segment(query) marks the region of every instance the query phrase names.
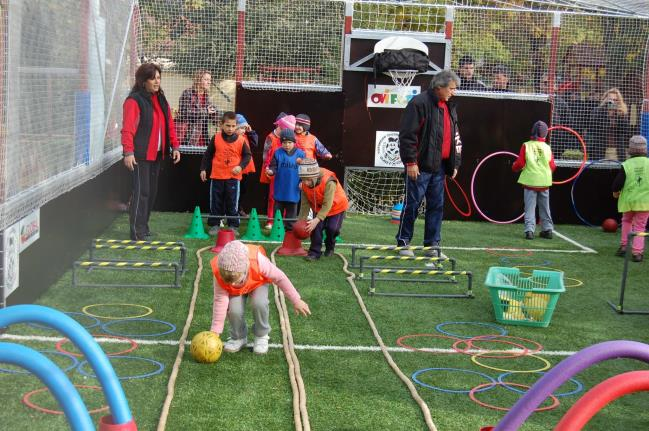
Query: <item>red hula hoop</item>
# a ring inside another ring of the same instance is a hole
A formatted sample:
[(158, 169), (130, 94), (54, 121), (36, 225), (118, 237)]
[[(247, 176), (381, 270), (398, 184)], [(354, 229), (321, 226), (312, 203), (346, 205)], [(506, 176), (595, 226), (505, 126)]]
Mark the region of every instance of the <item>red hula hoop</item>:
[[(454, 343), (452, 347), (456, 352), (472, 356), (476, 353), (468, 352), (473, 348), (481, 352), (486, 352), (480, 354), (480, 357), (489, 358), (515, 358), (528, 355), (530, 351), (526, 346), (509, 341), (488, 338), (481, 340), (470, 339), (468, 340), (462, 339)], [(493, 342), (511, 345), (522, 350), (523, 351), (519, 353), (492, 355), (492, 353), (498, 353), (498, 351), (479, 348), (473, 344), (474, 341), (487, 342)], [(459, 348), (458, 345), (466, 342), (467, 347), (464, 349)]]
[[(396, 340), (396, 344), (400, 346), (409, 350), (418, 352), (427, 353), (437, 354), (442, 353), (447, 353), (445, 352), (430, 352), (423, 349), (425, 348), (417, 348), (406, 344), (402, 341), (409, 338), (424, 337), (431, 337), (436, 338), (449, 339), (457, 341), (462, 341), (459, 338), (440, 334), (422, 333), (424, 334), (417, 334), (405, 335), (400, 337)], [(448, 352), (449, 354), (453, 354), (453, 352)]]
[[(475, 397), (475, 393), (484, 387), (490, 386), (492, 387), (499, 386), (503, 386), (507, 385), (520, 387), (529, 389), (532, 387), (527, 385), (507, 382), (498, 382), (494, 383), (489, 383), (481, 384), (475, 387), (470, 390), (469, 395), (470, 399), (480, 406), (495, 410), (504, 411), (510, 411), (512, 408), (500, 407), (485, 403), (479, 400)], [(554, 401), (550, 406), (536, 408), (533, 412), (538, 412), (551, 410), (559, 406), (560, 402), (558, 398), (550, 393), (549, 397)]]
[(565, 126), (557, 125), (549, 128), (548, 130), (548, 134), (553, 130), (563, 130), (571, 133), (576, 136), (580, 143), (582, 147), (583, 151), (583, 157), (582, 162), (579, 168), (575, 174), (571, 177), (565, 180), (557, 181), (552, 182), (553, 185), (558, 185), (565, 184), (575, 179), (584, 170), (587, 159), (587, 150), (585, 142), (583, 138), (574, 130)]
[(466, 213), (460, 210), (453, 199), (450, 193), (448, 188), (447, 181), (448, 176), (445, 176), (444, 185), (445, 190), (450, 202), (455, 209), (460, 214), (465, 217), (470, 217), (472, 213), (472, 210), (469, 198), (459, 183), (454, 177), (450, 177), (452, 181), (456, 184), (462, 194), (462, 195), (466, 202), (468, 207), (468, 211)]
[(486, 248), (485, 251), (489, 254), (500, 257), (512, 257), (510, 258), (519, 257), (527, 257), (532, 256), (533, 253), (532, 250), (516, 249), (508, 249), (506, 250), (511, 250), (513, 252), (523, 252), (526, 254), (515, 254), (517, 253), (507, 254), (499, 253), (499, 251), (505, 251), (503, 250), (497, 250), (490, 248)]
[[(30, 400), (31, 396), (35, 395), (37, 393), (49, 391), (48, 387), (43, 387), (24, 394), (21, 401), (27, 406), (39, 412), (57, 415), (62, 415), (65, 413), (63, 411), (55, 410), (48, 409), (37, 405)], [(107, 405), (102, 407), (87, 411), (91, 414), (108, 411), (110, 407)], [(102, 388), (98, 386), (78, 385), (74, 385), (75, 388), (93, 389), (101, 392)]]
[[(467, 350), (474, 347), (472, 343), (476, 341), (494, 340), (495, 339), (504, 338), (513, 339), (522, 342), (526, 342), (534, 345), (535, 347), (531, 349), (524, 347), (525, 350), (527, 350), (526, 355), (538, 353), (544, 349), (543, 345), (533, 340), (520, 337), (513, 336), (507, 335), (497, 335), (493, 336), (487, 335), (481, 335), (475, 337), (464, 340), (467, 344), (468, 347)], [(480, 356), (483, 357), (482, 353)]]
[[(122, 351), (110, 353), (106, 353), (106, 356), (112, 356), (123, 355), (131, 352), (139, 346), (135, 340), (126, 337), (113, 335), (93, 334), (93, 338), (111, 338), (123, 340), (128, 341), (132, 346)], [(62, 346), (65, 343), (69, 342), (71, 340), (64, 338), (57, 342), (55, 346), (58, 351), (72, 356), (79, 357), (83, 357), (83, 354), (76, 353), (65, 350)]]

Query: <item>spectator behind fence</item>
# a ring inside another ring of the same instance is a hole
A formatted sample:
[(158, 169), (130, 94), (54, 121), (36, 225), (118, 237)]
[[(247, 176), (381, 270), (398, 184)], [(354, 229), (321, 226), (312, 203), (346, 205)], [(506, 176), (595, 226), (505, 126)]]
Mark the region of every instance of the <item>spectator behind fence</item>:
[(210, 123), (216, 123), (218, 116), (218, 109), (209, 101), (209, 91), (211, 86), (212, 80), (210, 72), (204, 70), (200, 70), (194, 74), (192, 87), (185, 89), (182, 94), (179, 101), (179, 108), (177, 121), (178, 125), (178, 138), (181, 145), (206, 146), (209, 141), (209, 127)]
[(487, 87), (485, 83), (475, 78), (475, 61), (473, 57), (469, 55), (465, 55), (460, 58), (459, 63), (458, 74), (461, 80), (461, 82), (457, 89), (461, 90), (486, 91)]
[(161, 86), (161, 68), (155, 63), (146, 63), (139, 66), (135, 74), (135, 83), (123, 105), (123, 124), (121, 138), (125, 166), (132, 172), (133, 188), (129, 211), (130, 240), (149, 240), (153, 235), (149, 228), (150, 214), (156, 199), (161, 161), (171, 147), (173, 164), (180, 162), (179, 144), (176, 137), (175, 127), (170, 108)]
[(586, 141), (588, 145), (589, 158), (592, 160), (606, 159), (617, 160), (624, 160), (626, 157), (627, 144), (631, 135), (629, 121), (628, 108), (620, 91), (616, 88), (611, 88), (604, 93), (598, 106), (594, 108), (590, 116), (586, 134)]
[(510, 87), (510, 71), (505, 65), (499, 64), (494, 67), (492, 75), (492, 86), (489, 91), (500, 92), (509, 92), (513, 90)]

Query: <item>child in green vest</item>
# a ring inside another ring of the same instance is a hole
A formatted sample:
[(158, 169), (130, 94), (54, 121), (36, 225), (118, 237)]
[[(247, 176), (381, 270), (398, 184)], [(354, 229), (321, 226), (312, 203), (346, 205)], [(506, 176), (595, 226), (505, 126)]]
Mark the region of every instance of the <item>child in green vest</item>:
[(533, 126), (530, 140), (524, 143), (521, 148), (517, 159), (512, 166), (513, 172), (521, 172), (518, 182), (524, 187), (524, 203), (525, 211), (524, 215), (525, 233), (525, 239), (534, 239), (536, 220), (536, 208), (538, 204), (541, 227), (540, 237), (552, 240), (553, 232), (553, 225), (549, 203), (549, 188), (552, 184), (552, 174), (556, 168), (552, 152), (549, 145), (545, 142), (548, 131), (548, 125), (542, 121), (537, 121)]
[[(617, 256), (625, 256), (629, 232), (644, 232), (649, 218), (649, 158), (647, 158), (647, 141), (643, 136), (637, 135), (630, 138), (628, 152), (630, 157), (622, 164), (622, 168), (614, 180), (612, 188), (613, 196), (618, 199), (618, 211), (623, 213), (622, 222), (620, 246), (616, 253)], [(643, 261), (644, 243), (644, 236), (635, 236), (632, 245), (632, 262), (639, 262)]]

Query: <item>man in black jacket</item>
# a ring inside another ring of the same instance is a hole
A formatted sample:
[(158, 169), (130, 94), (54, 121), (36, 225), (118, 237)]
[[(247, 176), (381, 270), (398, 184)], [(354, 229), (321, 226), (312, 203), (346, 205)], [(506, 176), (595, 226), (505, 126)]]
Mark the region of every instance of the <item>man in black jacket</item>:
[[(450, 100), (460, 83), (459, 77), (451, 70), (443, 70), (433, 77), (430, 87), (427, 91), (413, 98), (408, 104), (401, 119), (399, 138), (400, 157), (405, 167), (405, 200), (401, 215), (399, 228), (396, 236), (397, 246), (408, 246), (412, 240), (415, 220), (422, 200), (426, 199), (424, 246), (439, 246), (441, 238), (441, 226), (443, 214), (444, 194), (444, 175), (456, 176), (461, 157), (461, 145), (455, 104)], [(445, 257), (442, 253), (435, 250), (426, 254), (433, 257)], [(401, 250), (403, 256), (414, 256), (413, 250)]]

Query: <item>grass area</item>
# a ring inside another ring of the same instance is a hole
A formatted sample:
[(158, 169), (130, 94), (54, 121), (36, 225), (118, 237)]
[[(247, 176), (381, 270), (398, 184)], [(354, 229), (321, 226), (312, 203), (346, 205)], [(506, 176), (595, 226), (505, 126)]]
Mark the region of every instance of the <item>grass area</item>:
[[(473, 271), (475, 299), (412, 298), (367, 296), (369, 280), (356, 280), (356, 284), (385, 344), (394, 348), (399, 337), (412, 334), (434, 334), (436, 325), (448, 321), (495, 323), (491, 301), (483, 280), (490, 266), (543, 265), (564, 271), (569, 286), (584, 282), (580, 287), (569, 287), (561, 296), (549, 328), (506, 325), (510, 335), (540, 342), (547, 353), (540, 356), (555, 365), (566, 356), (547, 352), (575, 351), (605, 340), (629, 339), (648, 343), (647, 316), (616, 315), (605, 302), (618, 296), (623, 260), (614, 256), (619, 236), (580, 226), (557, 226), (558, 231), (578, 244), (556, 236), (553, 240), (523, 240), (522, 225), (498, 225), (470, 222), (444, 222), (443, 238), (444, 252), (457, 260), (458, 269)], [(405, 387), (377, 350), (351, 350), (359, 346), (378, 346), (346, 279), (339, 256), (309, 263), (299, 258), (277, 256), (277, 263), (289, 276), (314, 313), (308, 318), (290, 316), (295, 343), (306, 347), (297, 351), (307, 395), (307, 404), (312, 430), (405, 430), (426, 429), (421, 412)], [(292, 394), (284, 351), (273, 347), (266, 356), (255, 356), (249, 349), (236, 354), (226, 354), (214, 365), (194, 363), (187, 350), (181, 365), (166, 429), (288, 430), (293, 428)], [(165, 367), (162, 373), (150, 378), (121, 380), (139, 430), (155, 430), (166, 393), (168, 380), (178, 348), (173, 342), (178, 340), (186, 320), (197, 266), (196, 250), (212, 244), (214, 240), (184, 240), (188, 250), (188, 269), (182, 279), (182, 288), (72, 288), (70, 270), (40, 298), (39, 304), (78, 313), (87, 305), (104, 303), (139, 304), (154, 310), (144, 318), (166, 321), (178, 328), (175, 332), (154, 338), (145, 335), (169, 329), (160, 322), (126, 322), (110, 325), (114, 331), (132, 334), (133, 339), (149, 341), (128, 354), (161, 362)], [(46, 429), (53, 431), (69, 429), (63, 417), (36, 412), (20, 403), (23, 394), (43, 386), (34, 376), (0, 373), (0, 402), (4, 407), (1, 429), (21, 430)], [(478, 406), (465, 394), (444, 393), (417, 385), (439, 430), (476, 430), (485, 425), (495, 425), (505, 413)], [(649, 395), (641, 393), (626, 396), (603, 409), (584, 429), (595, 430), (647, 429)], [(350, 215), (345, 222), (337, 251), (351, 259), (350, 243), (393, 244), (396, 227), (385, 218)], [(406, 376), (425, 368), (457, 368), (480, 372), (496, 378), (501, 372), (479, 366), (463, 354), (394, 351), (391, 355)], [(195, 313), (189, 336), (208, 329), (211, 321), (212, 279), (208, 263), (212, 253), (202, 253), (204, 267)], [(607, 378), (626, 371), (648, 368), (646, 364), (626, 358), (598, 364), (575, 376), (588, 389)], [(487, 380), (474, 374), (440, 370), (419, 374), (422, 383), (454, 390), (467, 390)], [(160, 241), (180, 240), (190, 223), (191, 214), (155, 213), (151, 224)], [(631, 264), (625, 305), (630, 308), (649, 309), (649, 300), (644, 291), (647, 262)], [(172, 273), (95, 271), (82, 275), (90, 280), (131, 283), (172, 280)], [(528, 430), (550, 430), (581, 394), (561, 398), (558, 409), (534, 414), (521, 429)], [(542, 368), (542, 360), (528, 358), (480, 359), (483, 364), (498, 368), (518, 370)], [(396, 282), (384, 282), (385, 290), (420, 289), (430, 292), (465, 292), (464, 280), (457, 284), (411, 286)], [(123, 376), (153, 372), (156, 367), (147, 361), (113, 360), (118, 375)], [(476, 395), (482, 402), (510, 407), (521, 395), (499, 388)], [(408, 340), (413, 347), (449, 349), (453, 341), (443, 338), (421, 337)], [(17, 324), (9, 329), (9, 335), (57, 336), (56, 332)], [(104, 238), (128, 238), (128, 224), (124, 215), (105, 232)], [(448, 325), (444, 328), (464, 336), (491, 333), (489, 328), (470, 325)], [(93, 313), (118, 316), (142, 311), (128, 306), (93, 307)], [(502, 258), (506, 251), (485, 252), (485, 248), (534, 248), (530, 256)], [(271, 343), (281, 343), (278, 315), (271, 298)], [(33, 339), (14, 341), (42, 350), (54, 350), (55, 340)], [(80, 391), (89, 408), (97, 408), (105, 402), (97, 391)], [(72, 370), (67, 373), (75, 384), (96, 385), (98, 381)], [(56, 403), (48, 393), (35, 394), (32, 400), (43, 407), (56, 408)], [(518, 373), (508, 381), (530, 385), (540, 374)], [(49, 356), (64, 368), (71, 362), (60, 355)], [(105, 351), (123, 350), (124, 344), (103, 344)], [(124, 252), (102, 252), (109, 257), (125, 256)], [(559, 392), (571, 391), (575, 385), (567, 382)], [(417, 221), (416, 234), (421, 235), (424, 223)], [(578, 243), (597, 252), (585, 254)], [(88, 324), (90, 319), (75, 315), (81, 324)], [(177, 254), (167, 253), (163, 259), (177, 259)], [(138, 258), (138, 253), (127, 253), (128, 258)], [(267, 244), (268, 254), (276, 245)], [(308, 346), (330, 346), (319, 350)], [(412, 244), (421, 243), (420, 235)]]

